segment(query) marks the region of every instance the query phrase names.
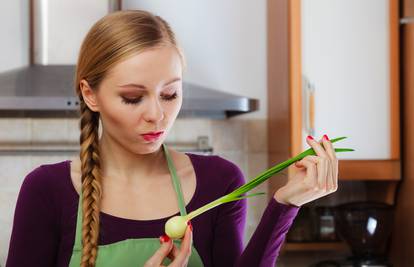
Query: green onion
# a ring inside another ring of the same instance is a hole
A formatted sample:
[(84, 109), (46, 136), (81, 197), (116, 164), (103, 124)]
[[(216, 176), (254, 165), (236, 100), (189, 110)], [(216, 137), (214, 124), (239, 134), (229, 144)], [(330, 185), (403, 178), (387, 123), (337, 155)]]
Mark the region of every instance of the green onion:
[[(242, 195), (253, 189), (277, 173), (283, 170), (292, 164), (303, 159), (305, 157), (309, 155), (316, 155), (315, 151), (311, 147), (309, 149), (292, 158), (274, 166), (258, 175), (247, 183), (239, 187), (230, 193), (219, 198), (199, 208), (184, 216), (174, 216), (167, 221), (165, 225), (165, 232), (171, 239), (178, 239), (183, 237), (188, 221), (201, 214), (209, 210), (222, 204), (247, 198), (259, 195), (263, 195), (266, 193), (257, 193), (246, 195)], [(353, 149), (345, 148), (334, 148), (335, 152), (345, 152), (354, 151)], [(331, 144), (337, 142), (346, 138), (347, 137), (340, 137), (331, 140)]]

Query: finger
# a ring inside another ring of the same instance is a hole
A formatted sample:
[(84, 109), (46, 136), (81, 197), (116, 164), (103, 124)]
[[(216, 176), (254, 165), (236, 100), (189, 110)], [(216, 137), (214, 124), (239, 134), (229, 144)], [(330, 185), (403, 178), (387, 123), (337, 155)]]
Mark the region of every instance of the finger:
[(337, 174), (335, 170), (335, 165), (337, 165), (337, 161), (329, 161), (328, 164), (328, 175), (327, 179), (328, 185), (327, 191), (330, 193), (335, 191), (337, 187), (338, 179)]
[(329, 171), (329, 159), (319, 158), (319, 163), (317, 164), (318, 176), (318, 187), (324, 191), (328, 191), (328, 182), (327, 184), (328, 179), (331, 179)]
[[(320, 157), (314, 156), (307, 156), (301, 160), (306, 167), (307, 169), (307, 178), (312, 179), (313, 183), (317, 182), (317, 188), (315, 188), (315, 190), (322, 189), (326, 190), (327, 189), (327, 185), (326, 180), (328, 171), (327, 167), (328, 163), (328, 160)], [(309, 169), (309, 174), (308, 172)]]
[(315, 157), (316, 159), (316, 156), (307, 156), (301, 160), (297, 162), (298, 167), (302, 167), (306, 168), (306, 172), (305, 181), (306, 182), (308, 186), (312, 187), (315, 190), (318, 185), (317, 180), (316, 178), (318, 174), (317, 173), (317, 167), (315, 163), (311, 160), (311, 157)]
[(337, 190), (338, 186), (338, 160), (334, 160), (331, 164), (331, 176), (332, 184), (331, 193), (333, 190), (333, 192)]
[(319, 184), (321, 183), (318, 178), (322, 175), (320, 169), (322, 168), (318, 165), (321, 159), (320, 157), (314, 156), (308, 156), (301, 160), (301, 164), (306, 167), (307, 174), (306, 172), (305, 188), (306, 190), (300, 194), (294, 195), (292, 198), (292, 202), (296, 203), (300, 206), (304, 204), (319, 198), (323, 196), (325, 193), (324, 187), (325, 183)]
[(172, 240), (168, 240), (170, 241), (164, 242), (162, 243), (160, 247), (153, 255), (150, 259), (149, 258), (145, 264), (145, 266), (160, 266), (165, 257), (168, 255), (172, 248)]
[(307, 143), (312, 147), (316, 154), (316, 155), (321, 157), (328, 158), (328, 154), (327, 153), (320, 143), (315, 140), (314, 140), (312, 136), (308, 136), (306, 139)]
[(173, 246), (169, 254), (168, 253), (168, 258), (170, 258), (172, 262), (178, 255), (179, 251), (179, 250), (173, 242)]
[(330, 162), (329, 170), (330, 176), (329, 174), (330, 178), (328, 181), (328, 190), (331, 191), (336, 191), (336, 190), (338, 186), (338, 159), (337, 159), (335, 150), (332, 143), (329, 139), (329, 137), (325, 134), (322, 139), (323, 145), (331, 161)]
[(337, 159), (335, 150), (332, 143), (329, 139), (327, 135), (324, 135), (323, 141), (324, 147), (328, 148), (327, 151), (327, 152), (331, 159), (331, 170), (332, 176), (331, 174), (332, 184), (332, 190), (335, 191), (337, 190), (338, 186), (338, 159)]
[(333, 145), (330, 141), (327, 135), (324, 135), (322, 139), (322, 143), (325, 150), (331, 160), (335, 160), (337, 159), (335, 150), (334, 149)]
[[(326, 191), (328, 192), (332, 192), (334, 188), (334, 180), (332, 166), (328, 166), (328, 171), (326, 179)], [(329, 163), (328, 165), (330, 165)]]
[(334, 167), (333, 173), (334, 177), (334, 186), (333, 190), (336, 191), (338, 188), (338, 178), (339, 180), (338, 173), (338, 167), (339, 163), (337, 159), (334, 163), (333, 167)]
[(185, 234), (181, 243), (180, 250), (175, 260), (175, 261), (179, 262), (179, 263), (188, 261), (189, 258), (191, 254), (192, 240), (192, 231), (189, 226), (187, 226)]

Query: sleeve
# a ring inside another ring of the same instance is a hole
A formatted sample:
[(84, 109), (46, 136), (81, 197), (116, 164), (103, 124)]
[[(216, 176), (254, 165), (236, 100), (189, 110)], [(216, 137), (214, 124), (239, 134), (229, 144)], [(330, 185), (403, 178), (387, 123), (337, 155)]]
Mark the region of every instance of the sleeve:
[[(262, 267), (275, 266), (275, 263), (286, 234), (290, 227), (299, 209), (298, 207), (291, 206), (278, 203), (274, 198), (271, 198), (256, 229), (244, 250), (243, 240), (245, 227), (247, 207), (247, 200), (245, 199), (224, 204), (222, 204), (218, 212), (214, 233), (213, 254), (213, 266), (218, 267), (226, 266), (243, 267), (253, 266)], [(246, 182), (240, 169), (236, 166), (235, 171), (232, 176), (234, 179), (227, 191), (226, 194), (232, 191)]]
[(267, 206), (257, 227), (244, 251), (238, 260), (235, 266), (239, 267), (244, 266), (256, 266), (260, 267), (275, 266), (276, 260), (286, 235), (292, 224), (294, 219), (296, 216), (299, 208), (297, 207), (286, 205), (279, 203), (272, 197)]
[(58, 225), (56, 211), (50, 196), (53, 192), (48, 192), (48, 187), (45, 179), (46, 173), (42, 171), (42, 167), (38, 167), (26, 176), (21, 186), (16, 205), (8, 254), (6, 263), (6, 267), (35, 266), (54, 266), (59, 242)]

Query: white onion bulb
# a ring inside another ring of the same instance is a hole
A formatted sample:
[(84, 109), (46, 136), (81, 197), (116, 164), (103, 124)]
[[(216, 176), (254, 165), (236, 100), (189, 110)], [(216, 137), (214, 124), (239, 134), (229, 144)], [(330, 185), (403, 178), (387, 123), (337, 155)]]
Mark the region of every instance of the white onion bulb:
[(165, 232), (170, 238), (175, 239), (179, 239), (183, 237), (184, 236), (187, 225), (187, 220), (185, 217), (179, 216), (174, 216), (167, 221), (165, 225)]

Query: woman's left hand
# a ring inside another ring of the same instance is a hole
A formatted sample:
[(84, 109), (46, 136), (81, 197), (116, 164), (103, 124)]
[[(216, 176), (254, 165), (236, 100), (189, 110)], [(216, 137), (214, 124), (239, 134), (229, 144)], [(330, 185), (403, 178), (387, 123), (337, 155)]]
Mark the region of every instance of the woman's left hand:
[(307, 156), (294, 164), (299, 170), (292, 178), (288, 180), (287, 184), (282, 187), (275, 192), (274, 197), (279, 203), (297, 206), (299, 206), (332, 193), (336, 191), (338, 187), (338, 163), (333, 146), (325, 134), (320, 143), (308, 137), (306, 140), (308, 144), (314, 149), (316, 156)]

